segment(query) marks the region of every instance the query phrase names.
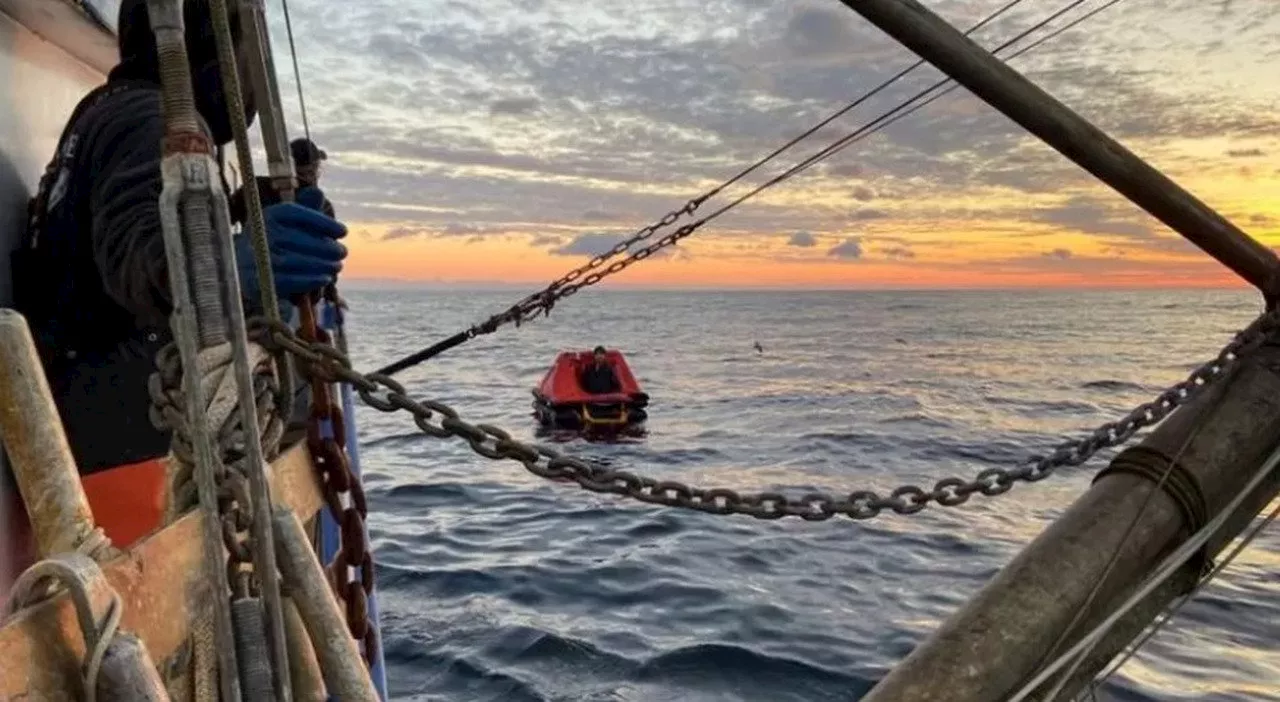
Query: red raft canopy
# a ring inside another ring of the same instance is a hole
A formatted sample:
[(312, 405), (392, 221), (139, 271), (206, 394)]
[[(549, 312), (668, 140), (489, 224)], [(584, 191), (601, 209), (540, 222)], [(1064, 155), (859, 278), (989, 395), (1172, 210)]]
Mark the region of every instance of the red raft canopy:
[(607, 350), (604, 358), (616, 378), (620, 390), (606, 394), (593, 394), (583, 390), (581, 378), (594, 361), (592, 351), (560, 352), (538, 386), (533, 389), (535, 415), (544, 428), (592, 433), (630, 433), (642, 430), (647, 414), (648, 395), (641, 390), (622, 353), (616, 350)]

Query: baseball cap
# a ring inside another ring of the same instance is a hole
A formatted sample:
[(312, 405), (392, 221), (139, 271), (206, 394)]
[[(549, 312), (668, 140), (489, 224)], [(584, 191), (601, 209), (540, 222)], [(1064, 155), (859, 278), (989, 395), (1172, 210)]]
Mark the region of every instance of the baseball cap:
[(295, 166), (299, 167), (307, 165), (327, 159), (327, 153), (319, 148), (314, 142), (306, 138), (299, 138), (292, 141), (290, 146)]

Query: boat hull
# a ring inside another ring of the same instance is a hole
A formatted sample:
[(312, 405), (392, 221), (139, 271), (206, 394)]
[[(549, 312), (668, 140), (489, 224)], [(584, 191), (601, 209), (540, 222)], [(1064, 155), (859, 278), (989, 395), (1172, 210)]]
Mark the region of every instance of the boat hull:
[[(123, 604), (122, 628), (140, 636), (175, 702), (194, 699), (193, 671), (197, 665), (208, 669), (215, 661), (197, 661), (192, 646), (192, 634), (211, 614), (211, 583), (205, 567), (199, 513), (191, 513), (142, 540), (116, 559), (103, 565), (103, 575), (120, 596)], [(0, 627), (0, 700), (80, 701), (79, 678), (84, 645), (70, 600), (64, 595), (19, 612)], [(315, 515), (324, 503), (314, 478), (310, 455), (303, 443), (285, 452), (273, 463), (270, 477), (273, 500), (307, 519)]]

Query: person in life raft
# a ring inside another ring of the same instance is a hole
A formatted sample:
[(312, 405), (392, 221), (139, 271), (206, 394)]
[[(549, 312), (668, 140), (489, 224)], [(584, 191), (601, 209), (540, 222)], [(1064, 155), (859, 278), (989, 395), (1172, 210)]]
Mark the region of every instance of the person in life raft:
[(615, 371), (608, 362), (606, 349), (602, 346), (596, 346), (593, 351), (593, 362), (580, 373), (579, 383), (583, 391), (595, 395), (600, 395), (620, 392), (621, 385)]

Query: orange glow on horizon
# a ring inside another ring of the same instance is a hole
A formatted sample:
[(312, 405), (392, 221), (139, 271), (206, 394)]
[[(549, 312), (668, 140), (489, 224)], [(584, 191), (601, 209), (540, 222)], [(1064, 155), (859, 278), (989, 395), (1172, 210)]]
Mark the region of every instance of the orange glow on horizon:
[[(1244, 285), (1230, 271), (1168, 231), (1099, 183), (1090, 189), (1034, 196), (1010, 189), (977, 188), (910, 199), (879, 199), (873, 203), (843, 202), (844, 210), (876, 208), (888, 214), (812, 233), (808, 246), (787, 245), (792, 232), (743, 231), (718, 222), (683, 241), (672, 256), (650, 258), (609, 279), (607, 285), (657, 287), (883, 288), (1102, 287), (1238, 287)], [(588, 262), (587, 256), (552, 255), (553, 244), (532, 246), (537, 234), (557, 234), (562, 245), (582, 234), (602, 229), (580, 221), (481, 237), (435, 236), (383, 239), (397, 223), (349, 221), (351, 253), (343, 275), (350, 279), (388, 279), (439, 284), (542, 284)], [(1260, 140), (1262, 157), (1230, 162), (1221, 156), (1229, 144), (1221, 139), (1162, 142), (1155, 163), (1182, 185), (1269, 247), (1280, 243), (1280, 140)], [(1120, 219), (1095, 231), (1034, 219), (1028, 214), (1065, 205), (1076, 195), (1090, 195), (1113, 206)], [(824, 179), (766, 193), (761, 206), (833, 211), (841, 204), (835, 193), (852, 189), (844, 180), (837, 191)], [(863, 255), (855, 260), (833, 258), (829, 251), (850, 238), (858, 241)], [(1146, 237), (1130, 232), (1154, 224), (1164, 232)], [(608, 229), (622, 236), (640, 222)]]

